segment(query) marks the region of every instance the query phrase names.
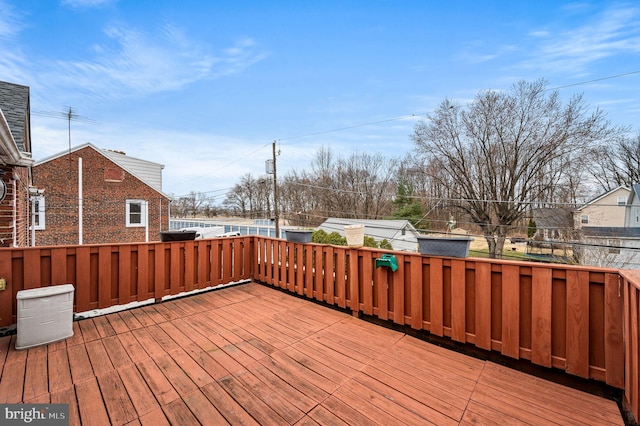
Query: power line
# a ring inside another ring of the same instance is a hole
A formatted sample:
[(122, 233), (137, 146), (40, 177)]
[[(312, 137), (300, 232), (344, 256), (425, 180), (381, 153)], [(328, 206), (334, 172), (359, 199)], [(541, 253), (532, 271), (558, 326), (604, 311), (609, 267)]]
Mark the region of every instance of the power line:
[(581, 82), (575, 83), (559, 86), (553, 88), (545, 89), (545, 91), (556, 90), (571, 87), (579, 86), (601, 81), (612, 79), (623, 77), (636, 74), (640, 74), (640, 70), (636, 70), (638, 71), (633, 71), (625, 73), (614, 75), (604, 77), (585, 81)]
[(421, 114), (412, 114), (371, 122), (355, 125), (337, 128), (332, 129), (328, 130), (315, 132), (301, 135), (288, 137), (277, 139), (278, 141), (293, 140), (298, 139), (330, 133), (364, 127), (372, 125), (402, 120), (422, 115), (426, 115), (426, 112)]

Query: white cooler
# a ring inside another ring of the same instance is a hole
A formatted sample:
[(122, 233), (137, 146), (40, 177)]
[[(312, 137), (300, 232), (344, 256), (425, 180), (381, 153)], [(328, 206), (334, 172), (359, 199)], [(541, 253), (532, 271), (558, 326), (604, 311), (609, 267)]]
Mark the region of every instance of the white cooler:
[(24, 349), (65, 339), (73, 335), (73, 311), (74, 289), (73, 284), (65, 284), (26, 290), (17, 291), (17, 330), (16, 349)]

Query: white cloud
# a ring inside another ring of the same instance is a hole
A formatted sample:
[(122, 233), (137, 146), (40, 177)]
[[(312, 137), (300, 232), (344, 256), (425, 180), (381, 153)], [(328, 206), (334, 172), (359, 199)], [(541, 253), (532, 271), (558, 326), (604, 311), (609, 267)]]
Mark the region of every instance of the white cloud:
[(104, 32), (113, 44), (104, 43), (93, 46), (93, 59), (67, 62), (59, 61), (55, 64), (53, 79), (67, 86), (81, 88), (98, 96), (116, 98), (133, 94), (138, 95), (177, 90), (199, 80), (218, 78), (222, 76), (240, 72), (266, 57), (266, 53), (256, 51), (255, 45), (251, 39), (242, 39), (219, 54), (212, 53), (210, 49), (185, 35), (179, 28), (171, 25), (165, 25), (157, 37), (123, 26), (111, 25)]
[(0, 40), (10, 38), (14, 35), (18, 33), (23, 27), (23, 22), (21, 18), (11, 5), (2, 0), (0, 0)]
[(640, 9), (632, 7), (618, 7), (608, 9), (599, 15), (594, 22), (589, 22), (575, 29), (556, 33), (549, 32), (544, 42), (537, 47), (534, 57), (524, 63), (525, 67), (559, 72), (566, 71), (576, 72), (583, 71), (591, 64), (605, 58), (623, 54), (640, 52)]
[(61, 0), (61, 4), (64, 6), (68, 6), (76, 8), (84, 7), (87, 8), (100, 6), (114, 2), (116, 0)]

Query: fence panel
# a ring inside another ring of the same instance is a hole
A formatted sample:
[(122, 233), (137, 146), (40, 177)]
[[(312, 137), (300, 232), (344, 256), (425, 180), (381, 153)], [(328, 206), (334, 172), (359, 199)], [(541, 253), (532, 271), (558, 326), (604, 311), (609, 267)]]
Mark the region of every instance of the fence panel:
[(152, 298), (159, 302), (165, 295), (173, 295), (198, 288), (238, 281), (252, 277), (253, 266), (252, 237), (240, 237), (223, 242), (218, 240), (148, 243), (135, 244), (40, 247), (7, 249), (0, 250), (0, 277), (6, 280), (6, 291), (0, 291), (0, 327), (6, 327), (16, 323), (16, 294), (21, 290), (64, 284), (73, 284), (75, 288), (74, 311), (80, 313)]

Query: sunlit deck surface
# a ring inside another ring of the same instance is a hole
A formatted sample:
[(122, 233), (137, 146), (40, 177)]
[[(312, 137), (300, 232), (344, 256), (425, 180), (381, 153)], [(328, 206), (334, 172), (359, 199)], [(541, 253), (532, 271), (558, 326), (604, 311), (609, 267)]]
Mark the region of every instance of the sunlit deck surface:
[(74, 336), (68, 340), (19, 352), (14, 349), (15, 336), (0, 337), (0, 403), (70, 403), (71, 424), (148, 424), (156, 426), (164, 424), (332, 424), (368, 425), (425, 424), (449, 425), (462, 424), (624, 424), (616, 403), (489, 362), (476, 359), (255, 283), (250, 283), (76, 322)]

